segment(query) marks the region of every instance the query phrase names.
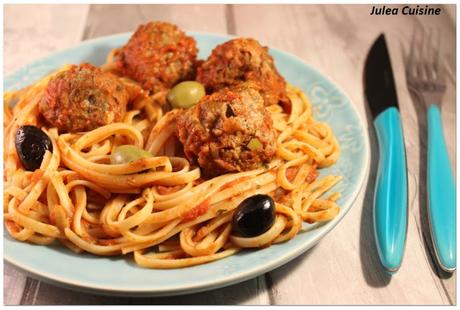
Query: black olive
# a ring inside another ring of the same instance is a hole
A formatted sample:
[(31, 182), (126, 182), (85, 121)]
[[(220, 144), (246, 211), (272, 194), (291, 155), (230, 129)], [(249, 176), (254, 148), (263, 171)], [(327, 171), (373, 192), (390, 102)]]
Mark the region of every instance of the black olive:
[(24, 125), (26, 126), (22, 126), (17, 130), (15, 138), (15, 146), (21, 162), (24, 168), (29, 171), (33, 171), (39, 168), (41, 164), (46, 150), (53, 151), (52, 143), (50, 139), (47, 134), (37, 127), (29, 125)]
[(275, 210), (275, 205), (273, 200), (270, 196), (258, 194), (250, 197), (241, 202), (234, 214), (232, 224), (233, 232), (244, 237), (252, 237), (260, 235), (270, 229), (274, 222), (276, 213)]

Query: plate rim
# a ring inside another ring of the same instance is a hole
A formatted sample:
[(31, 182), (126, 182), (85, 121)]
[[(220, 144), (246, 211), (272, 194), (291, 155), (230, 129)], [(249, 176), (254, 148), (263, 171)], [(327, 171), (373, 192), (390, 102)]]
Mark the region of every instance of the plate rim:
[[(326, 223), (329, 227), (313, 237), (310, 242), (273, 259), (267, 264), (253, 268), (245, 272), (239, 272), (232, 275), (228, 275), (219, 280), (215, 280), (197, 284), (181, 286), (177, 285), (166, 287), (162, 286), (142, 289), (126, 287), (122, 288), (96, 284), (85, 281), (68, 279), (21, 264), (4, 252), (4, 260), (13, 266), (25, 272), (32, 277), (43, 281), (61, 285), (81, 291), (113, 296), (170, 296), (201, 292), (233, 285), (256, 277), (273, 270), (291, 261), (310, 249), (337, 226), (354, 205), (365, 184), (366, 177), (369, 173), (370, 167), (370, 143), (367, 123), (363, 118), (348, 94), (328, 75), (317, 69), (298, 56), (277, 48), (268, 47), (277, 53), (301, 63), (333, 85), (347, 100), (358, 120), (360, 129), (363, 135), (365, 164), (357, 179), (358, 187), (351, 193), (347, 208), (331, 221)], [(101, 42), (131, 35), (133, 32), (122, 32), (78, 42), (64, 49), (56, 51), (32, 61), (4, 76), (4, 81), (20, 73), (20, 71), (32, 66), (38, 62), (45, 62), (59, 54), (64, 54), (82, 46), (97, 45)], [(220, 38), (233, 38), (241, 36), (201, 31), (184, 31), (189, 35), (210, 36)]]

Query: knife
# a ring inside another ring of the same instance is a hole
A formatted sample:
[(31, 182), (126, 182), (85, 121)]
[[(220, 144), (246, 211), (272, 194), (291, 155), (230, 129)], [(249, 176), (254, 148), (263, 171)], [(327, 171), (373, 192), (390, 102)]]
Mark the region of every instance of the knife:
[(366, 60), (364, 72), (364, 82), (366, 98), (373, 118), (373, 122), (377, 136), (379, 152), (378, 167), (374, 194), (373, 211), (374, 232), (379, 258), (384, 268), (391, 274), (395, 273), (400, 267), (404, 252), (407, 230), (407, 211), (408, 207), (407, 190), (407, 179), (406, 158), (403, 134), (397, 96), (389, 54), (384, 34), (381, 34), (374, 43), (370, 50)]

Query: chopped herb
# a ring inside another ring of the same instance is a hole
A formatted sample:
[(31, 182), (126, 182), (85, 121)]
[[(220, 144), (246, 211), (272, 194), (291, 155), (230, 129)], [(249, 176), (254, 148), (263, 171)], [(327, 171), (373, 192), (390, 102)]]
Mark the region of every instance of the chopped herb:
[(226, 209), (221, 209), (217, 210), (216, 214), (218, 215), (216, 216), (219, 216), (227, 211)]

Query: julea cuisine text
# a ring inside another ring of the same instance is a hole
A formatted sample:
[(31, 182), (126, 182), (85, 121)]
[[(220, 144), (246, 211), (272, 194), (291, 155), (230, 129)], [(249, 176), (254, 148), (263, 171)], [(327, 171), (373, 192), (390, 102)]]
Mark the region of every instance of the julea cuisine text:
[[(440, 15), (441, 11), (441, 8), (434, 8), (427, 5), (423, 6), (415, 5), (417, 6), (404, 6), (401, 10), (402, 15)], [(384, 6), (378, 7), (373, 5), (371, 10), (370, 15), (398, 15), (400, 12), (400, 8), (390, 7)]]

